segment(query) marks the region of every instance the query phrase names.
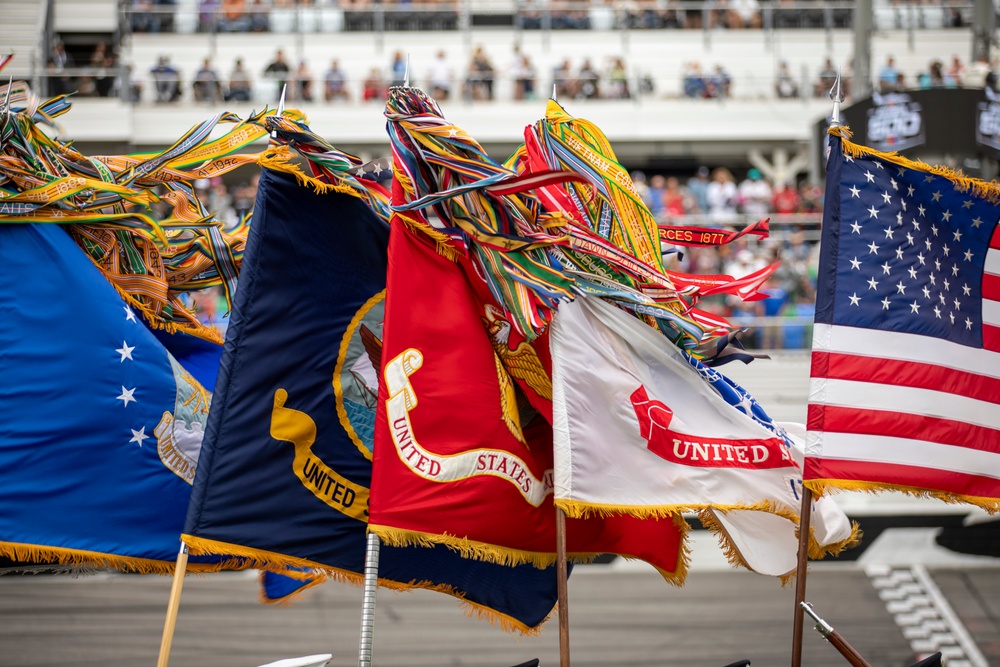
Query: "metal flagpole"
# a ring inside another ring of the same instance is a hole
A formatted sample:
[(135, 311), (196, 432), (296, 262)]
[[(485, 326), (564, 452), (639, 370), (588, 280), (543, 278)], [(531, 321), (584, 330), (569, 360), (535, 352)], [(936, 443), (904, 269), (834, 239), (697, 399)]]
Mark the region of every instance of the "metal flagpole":
[[(796, 573), (796, 581), (791, 667), (801, 667), (802, 640), (804, 620), (804, 609), (802, 605), (805, 599), (806, 583), (808, 560), (808, 544), (810, 529), (812, 501), (812, 491), (803, 485), (800, 515), (798, 554)], [(830, 97), (833, 102), (830, 127), (840, 127), (840, 105), (845, 99), (840, 71), (830, 92)]]
[(570, 667), (569, 627), (568, 610), (568, 575), (566, 545), (566, 514), (561, 508), (556, 508), (557, 558), (557, 588), (559, 611), (559, 633), (560, 655), (560, 667)]
[(367, 534), (366, 556), (364, 574), (364, 593), (362, 611), (362, 621), (359, 650), (359, 667), (370, 667), (372, 663), (374, 622), (379, 561), (380, 542), (378, 536), (373, 533)]
[(180, 597), (188, 559), (188, 546), (182, 542), (177, 558), (174, 575), (168, 605), (167, 614), (162, 637), (157, 667), (167, 667), (178, 613)]

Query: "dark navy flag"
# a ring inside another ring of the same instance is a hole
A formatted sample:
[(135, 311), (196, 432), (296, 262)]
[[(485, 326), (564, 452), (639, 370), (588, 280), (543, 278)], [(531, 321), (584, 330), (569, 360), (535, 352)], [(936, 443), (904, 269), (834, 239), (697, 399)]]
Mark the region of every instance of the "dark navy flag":
[[(115, 566), (125, 570), (166, 572), (173, 569), (209, 407), (210, 394), (181, 367), (62, 228), (52, 225), (5, 225), (0, 228), (0, 367), (3, 377), (0, 393), (0, 555), (22, 562), (51, 562)], [(208, 569), (197, 557), (190, 562), (191, 569)]]
[[(317, 195), (286, 174), (263, 170), (242, 269), (184, 536), (193, 553), (237, 554), (248, 558), (254, 566), (281, 571), (290, 566), (313, 568), (360, 582), (364, 568), (368, 501), (386, 280), (388, 228), (359, 198), (339, 193)], [(464, 559), (446, 548), (394, 548), (382, 546), (379, 563), (380, 584), (396, 588), (423, 587), (453, 593), (507, 626), (526, 630), (540, 625), (556, 602), (556, 572), (527, 566), (512, 568)]]
[(999, 186), (874, 151), (832, 136), (817, 295), (805, 479), (818, 488), (827, 483), (852, 488), (905, 488), (995, 509), (1000, 508), (1000, 316)]

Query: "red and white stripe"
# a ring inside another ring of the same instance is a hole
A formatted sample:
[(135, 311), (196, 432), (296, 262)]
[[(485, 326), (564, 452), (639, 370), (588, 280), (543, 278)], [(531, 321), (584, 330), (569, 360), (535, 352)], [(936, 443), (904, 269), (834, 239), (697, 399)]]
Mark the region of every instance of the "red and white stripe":
[(989, 350), (1000, 351), (1000, 224), (995, 229), (986, 255), (982, 287), (983, 344), (985, 348)]
[(977, 349), (926, 336), (816, 323), (814, 336), (804, 479), (844, 480), (909, 487), (982, 498), (1000, 498), (1000, 354), (988, 349)]

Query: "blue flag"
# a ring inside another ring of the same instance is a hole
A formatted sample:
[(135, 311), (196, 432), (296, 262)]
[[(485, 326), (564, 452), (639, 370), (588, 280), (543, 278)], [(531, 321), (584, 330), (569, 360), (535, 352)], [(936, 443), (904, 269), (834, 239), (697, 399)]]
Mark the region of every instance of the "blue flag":
[[(4, 376), (0, 396), (0, 555), (24, 562), (105, 565), (142, 572), (169, 572), (175, 562), (211, 395), (181, 367), (62, 228), (54, 225), (5, 225), (0, 228), (0, 363)], [(217, 568), (196, 557), (189, 564), (193, 570)]]
[[(287, 567), (316, 568), (340, 578), (361, 581), (364, 567), (373, 436), (379, 372), (387, 262), (388, 227), (359, 198), (339, 193), (317, 195), (280, 172), (263, 170), (244, 259), (184, 535), (192, 553), (232, 554), (248, 558), (248, 565), (285, 572)], [(420, 587), (452, 593), (508, 628), (529, 631), (543, 622), (556, 602), (556, 570), (524, 566), (513, 568), (465, 559), (446, 548), (381, 547), (379, 563), (380, 584), (397, 589)]]

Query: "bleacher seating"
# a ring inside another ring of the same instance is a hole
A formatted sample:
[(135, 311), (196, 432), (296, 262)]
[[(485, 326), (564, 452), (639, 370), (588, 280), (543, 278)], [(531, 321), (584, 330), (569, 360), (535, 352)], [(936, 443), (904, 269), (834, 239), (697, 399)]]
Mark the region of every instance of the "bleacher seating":
[[(292, 71), (304, 59), (312, 73), (315, 102), (290, 99), (289, 104), (303, 108), (315, 126), (349, 127), (354, 148), (384, 144), (384, 125), (377, 103), (361, 102), (361, 82), (375, 68), (386, 77), (393, 52), (402, 51), (410, 56), (412, 84), (423, 87), (435, 52), (445, 50), (454, 71), (456, 94), (442, 105), (449, 116), (485, 142), (515, 143), (518, 126), (539, 116), (552, 87), (552, 69), (565, 58), (577, 69), (585, 56), (600, 70), (612, 57), (624, 57), (634, 93), (631, 100), (566, 100), (578, 114), (592, 119), (616, 137), (616, 147), (624, 153), (673, 155), (681, 143), (702, 142), (701, 147), (741, 154), (752, 145), (766, 152), (769, 148), (802, 146), (810, 140), (811, 125), (829, 112), (829, 101), (809, 94), (826, 57), (845, 69), (853, 54), (854, 33), (847, 27), (802, 27), (806, 24), (847, 26), (842, 7), (822, 12), (822, 21), (799, 11), (799, 24), (779, 31), (757, 30), (619, 29), (618, 4), (592, 4), (588, 30), (554, 30), (520, 29), (489, 18), (509, 17), (526, 4), (513, 0), (470, 0), (462, 7), (469, 29), (456, 29), (443, 18), (430, 19), (445, 4), (414, 3), (393, 20), (379, 14), (357, 6), (323, 0), (272, 12), (269, 32), (200, 33), (198, 0), (174, 0), (171, 8), (173, 32), (147, 33), (122, 31), (121, 60), (143, 87), (135, 107), (112, 100), (77, 99), (75, 112), (65, 118), (66, 134), (80, 140), (123, 141), (140, 145), (168, 143), (205, 117), (210, 107), (194, 102), (191, 83), (204, 58), (210, 57), (220, 78), (227, 79), (236, 58), (241, 58), (254, 83), (251, 103), (226, 106), (242, 115), (276, 102), (277, 87), (261, 75), (279, 48), (284, 51)], [(912, 82), (933, 56), (945, 60), (956, 54), (966, 60), (971, 51), (972, 29), (935, 29), (929, 8), (917, 22), (886, 24), (888, 1), (876, 0), (876, 30), (871, 46), (872, 77), (890, 54)], [(693, 100), (682, 97), (682, 67), (695, 60), (707, 71), (721, 65), (733, 80), (729, 100)], [(495, 103), (462, 100), (459, 90), (473, 49), (482, 46), (495, 66)], [(168, 55), (184, 80), (181, 101), (168, 105), (155, 105), (149, 72), (161, 55)], [(77, 25), (117, 16), (117, 0), (54, 0), (55, 12), (63, 23), (86, 11), (93, 15)], [(516, 45), (531, 58), (537, 75), (534, 99), (514, 103), (510, 70)], [(322, 102), (322, 76), (334, 58), (346, 73), (351, 101)], [(805, 95), (802, 99), (780, 100), (774, 94), (774, 78), (781, 61), (786, 61)], [(636, 96), (640, 78), (651, 83), (652, 90)], [(1, 7), (22, 5), (16, 0), (0, 0)], [(371, 32), (377, 22), (386, 30)]]

